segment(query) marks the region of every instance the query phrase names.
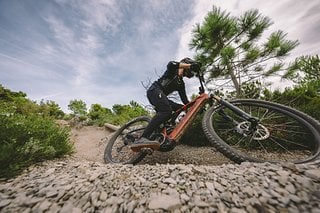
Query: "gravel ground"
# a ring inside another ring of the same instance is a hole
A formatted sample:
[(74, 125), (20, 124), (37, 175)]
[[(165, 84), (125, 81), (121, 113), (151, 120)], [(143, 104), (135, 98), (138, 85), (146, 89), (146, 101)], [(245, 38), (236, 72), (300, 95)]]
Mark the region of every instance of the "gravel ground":
[(181, 145), (177, 146), (173, 151), (166, 153), (156, 152), (152, 155), (147, 157), (137, 165), (104, 164), (102, 159), (104, 147), (104, 137), (110, 137), (110, 133), (101, 128), (86, 127), (82, 129), (73, 129), (72, 138), (76, 147), (76, 152), (72, 157), (40, 163), (27, 169), (18, 177), (8, 180), (0, 180), (0, 212), (60, 212), (64, 213), (77, 212), (175, 212), (253, 212), (320, 212), (320, 170), (319, 163), (314, 165), (274, 164), (267, 163), (261, 164), (250, 163), (234, 164), (213, 148), (209, 147), (192, 147)]
[(153, 165), (158, 163), (161, 164), (183, 164), (206, 165), (220, 165), (229, 163), (233, 164), (233, 162), (224, 156), (213, 147), (193, 147), (179, 144), (181, 145), (176, 146), (175, 149), (169, 152), (155, 152), (151, 155), (146, 156), (139, 164), (148, 164)]
[(60, 212), (64, 213), (75, 212), (179, 212), (312, 212), (320, 212), (320, 171), (319, 166), (315, 165), (272, 164), (268, 163), (260, 164), (249, 163), (235, 164), (226, 164), (218, 166), (198, 166), (190, 164), (157, 164), (153, 165), (145, 164), (135, 166), (131, 165), (107, 164), (71, 158), (45, 162), (31, 167), (18, 177), (0, 183), (0, 212)]

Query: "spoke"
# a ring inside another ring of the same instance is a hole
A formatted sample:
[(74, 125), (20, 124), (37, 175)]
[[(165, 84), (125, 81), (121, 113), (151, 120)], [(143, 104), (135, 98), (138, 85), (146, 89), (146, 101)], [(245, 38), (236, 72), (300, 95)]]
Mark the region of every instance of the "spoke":
[(253, 139), (253, 135), (255, 134), (251, 135), (249, 142), (248, 141), (249, 145), (250, 145)]
[(266, 109), (264, 114), (263, 115), (260, 119), (260, 121), (264, 120), (264, 119), (267, 115), (269, 112), (269, 111), (270, 110)]
[(272, 120), (283, 119), (284, 117), (284, 119), (288, 118), (282, 115), (278, 115), (277, 112), (267, 112), (270, 114), (265, 114), (265, 117), (264, 117), (259, 120), (263, 121), (268, 120)]
[[(269, 153), (268, 152), (266, 149), (259, 140), (257, 140), (259, 144), (265, 152), (265, 153)], [(254, 135), (255, 135), (255, 134), (254, 133)]]
[[(281, 122), (281, 124), (278, 120), (277, 123), (273, 124), (276, 125), (281, 126), (285, 125), (289, 125), (295, 127), (302, 127), (300, 126), (295, 126), (290, 124), (297, 124), (297, 122), (293, 120), (291, 121)], [(275, 121), (271, 119), (270, 120), (270, 121), (266, 123), (274, 122)], [(267, 120), (264, 120), (264, 124), (266, 121)]]
[[(271, 118), (273, 119), (278, 117), (274, 117), (272, 116), (276, 115), (277, 112), (273, 112), (268, 109), (267, 110), (266, 108), (264, 113), (260, 118), (260, 111), (261, 107), (257, 107), (256, 111), (259, 111), (257, 112), (259, 120), (261, 121)], [(282, 115), (281, 117), (283, 117)]]
[(234, 104), (248, 114), (259, 119), (259, 123), (256, 127), (253, 132), (249, 132), (246, 119), (237, 114), (229, 108), (222, 107), (221, 113), (216, 113), (216, 117), (212, 117), (214, 125), (214, 129), (221, 139), (227, 143), (236, 150), (246, 153), (247, 157), (259, 158), (267, 160), (284, 161), (291, 161), (311, 155), (315, 145), (312, 138), (313, 134), (305, 123), (290, 114), (289, 111), (280, 107), (270, 105), (257, 102), (240, 102)]
[(309, 147), (302, 145), (304, 144), (293, 142), (295, 141), (291, 141), (283, 138), (280, 138), (276, 136), (272, 135), (271, 137), (276, 139), (285, 141), (285, 142), (299, 146), (304, 148), (309, 149)]
[(227, 133), (232, 131), (235, 130), (231, 128), (231, 129), (222, 128), (219, 128), (215, 130), (219, 130), (219, 131), (224, 133), (225, 131)]
[(284, 125), (298, 128), (301, 128), (301, 126), (292, 125), (290, 124), (295, 124), (298, 122), (292, 121), (290, 122), (276, 123), (272, 124), (274, 123), (266, 123), (268, 124), (276, 126), (284, 126)]
[[(290, 125), (286, 126), (279, 124), (280, 125), (272, 124), (267, 124), (264, 126), (268, 126), (272, 128), (283, 129), (286, 127), (286, 128), (293, 129), (289, 131), (295, 131), (299, 132), (300, 131), (297, 131), (302, 129), (301, 126), (294, 126)], [(294, 130), (294, 129), (298, 129), (298, 130)]]
[[(135, 123), (131, 125), (126, 127), (117, 137), (114, 142), (113, 146), (111, 150), (111, 157), (114, 162), (120, 163), (124, 163), (129, 161), (136, 156), (137, 156), (137, 153), (132, 152), (132, 151), (128, 145), (132, 143), (134, 139), (138, 138), (141, 134), (142, 132), (145, 128), (145, 123)], [(129, 144), (124, 144), (127, 143)]]
[[(264, 117), (260, 118), (260, 121), (271, 120), (284, 119), (288, 119), (288, 117), (282, 114), (278, 114), (282, 112), (275, 112), (277, 111), (271, 112), (269, 110), (262, 116)], [(296, 121), (291, 121), (291, 123), (294, 122)]]
[[(265, 127), (269, 129), (274, 129), (279, 131), (279, 130), (283, 132), (292, 133), (296, 133), (301, 135), (301, 134), (305, 135), (309, 135), (310, 133), (303, 131), (299, 131), (292, 129), (293, 130), (281, 128), (278, 127), (284, 127), (281, 125), (272, 125), (264, 124)], [(298, 129), (298, 126), (293, 126), (293, 128), (297, 127)], [(290, 125), (289, 127), (291, 127)]]
[(238, 146), (238, 144), (239, 144), (248, 137), (243, 136), (235, 145), (232, 146)]
[(260, 118), (260, 107), (258, 107), (258, 110), (257, 117)]
[[(227, 136), (227, 140), (228, 142), (231, 138), (233, 142), (233, 138), (235, 138), (238, 136), (234, 134), (232, 135), (227, 135), (228, 137)], [(235, 139), (235, 140), (236, 140), (237, 139)]]
[(279, 146), (283, 148), (285, 151), (286, 149), (286, 153), (287, 151), (290, 155), (294, 156), (292, 152), (291, 152), (280, 144), (280, 143), (275, 140), (271, 137), (270, 136), (270, 140), (271, 140)]
[(299, 135), (303, 134), (304, 135), (309, 135), (309, 133), (305, 132), (301, 132), (293, 130), (287, 130), (283, 129), (280, 131), (290, 133), (295, 133)]

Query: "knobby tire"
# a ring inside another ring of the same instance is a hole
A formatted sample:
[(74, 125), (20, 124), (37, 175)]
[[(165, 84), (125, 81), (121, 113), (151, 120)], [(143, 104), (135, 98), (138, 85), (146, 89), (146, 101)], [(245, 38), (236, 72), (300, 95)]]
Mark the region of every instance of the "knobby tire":
[[(245, 161), (256, 162), (280, 162), (307, 163), (319, 159), (320, 151), (320, 123), (316, 120), (306, 114), (292, 108), (279, 104), (267, 101), (244, 99), (242, 100), (229, 101), (233, 104), (239, 107), (246, 107), (252, 109), (249, 107), (257, 107), (265, 110), (264, 114), (267, 115), (271, 110), (275, 115), (278, 113), (279, 117), (283, 116), (283, 118), (295, 123), (295, 125), (300, 125), (299, 129), (302, 128), (305, 130), (309, 137), (313, 138), (313, 143), (310, 144), (310, 156), (304, 157), (304, 159), (265, 159), (255, 156), (249, 152), (248, 155), (246, 148), (239, 146), (240, 140), (247, 142), (246, 139), (243, 139), (238, 134), (228, 129), (230, 135), (234, 134), (236, 139), (238, 136), (240, 139), (232, 144), (229, 140), (230, 136), (222, 131), (225, 129), (220, 130), (221, 126), (226, 125), (221, 121), (228, 122), (227, 120), (223, 120), (219, 116), (219, 110), (228, 111), (225, 107), (220, 105), (216, 106), (213, 106), (206, 111), (202, 123), (203, 130), (210, 143), (220, 152), (230, 159), (237, 163), (240, 163)], [(268, 145), (263, 143), (268, 140), (268, 133), (270, 138), (275, 137), (271, 134), (276, 134), (279, 129), (283, 128), (283, 132), (287, 131), (285, 128), (285, 124), (277, 123), (275, 124), (281, 127), (269, 130), (265, 130), (268, 125), (263, 126), (263, 121), (261, 121), (263, 127), (266, 135), (263, 137), (259, 138), (253, 133), (248, 144), (252, 146), (254, 145), (249, 144), (256, 140), (258, 145), (255, 146), (265, 151), (267, 150), (263, 147)], [(235, 115), (229, 110), (230, 115), (242, 122), (237, 126), (244, 126), (245, 122)], [(281, 142), (275, 145), (280, 147), (284, 145), (280, 143), (286, 143), (286, 137)], [(308, 146), (304, 144), (298, 144), (302, 146)], [(292, 150), (287, 149), (289, 153)], [(292, 137), (288, 133), (288, 137)], [(272, 139), (274, 140), (270, 142), (276, 141), (276, 139)], [(219, 124), (220, 121), (220, 128)]]
[[(146, 124), (150, 123), (151, 118), (146, 116), (142, 116), (134, 119), (130, 121), (124, 125), (114, 133), (108, 142), (104, 152), (104, 161), (107, 163), (113, 163), (132, 164), (136, 164), (142, 160), (146, 155), (146, 153), (142, 152), (133, 152), (130, 148), (130, 144), (134, 142), (133, 136), (134, 134), (135, 139), (139, 139), (144, 129), (139, 127), (139, 131), (135, 132), (133, 131), (135, 126), (143, 122)], [(113, 149), (117, 149), (116, 145), (121, 146), (126, 150), (121, 153), (116, 151)], [(123, 143), (123, 138), (130, 138), (131, 136), (132, 140), (126, 145)], [(129, 159), (121, 159), (119, 160), (115, 158), (117, 154), (121, 155), (125, 157)], [(119, 145), (116, 143), (120, 143)], [(132, 135), (127, 135), (130, 134)]]

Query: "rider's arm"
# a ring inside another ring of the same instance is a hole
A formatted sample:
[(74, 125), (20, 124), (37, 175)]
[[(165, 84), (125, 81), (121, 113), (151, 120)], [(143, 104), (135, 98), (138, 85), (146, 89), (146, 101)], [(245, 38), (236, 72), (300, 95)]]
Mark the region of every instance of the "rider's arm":
[(180, 62), (179, 65), (179, 69), (178, 74), (179, 76), (183, 76), (183, 70), (186, 69), (190, 69), (191, 64), (188, 64)]
[(191, 66), (191, 64), (188, 64), (180, 62), (179, 65), (179, 69), (182, 69), (180, 68), (185, 69), (189, 69)]
[[(188, 98), (186, 94), (185, 86), (183, 83), (183, 85), (179, 90), (178, 92), (182, 102), (185, 104), (189, 103), (189, 102)], [(178, 75), (182, 77), (183, 75), (184, 68), (185, 69), (190, 69), (191, 64), (182, 63), (180, 61), (179, 65), (179, 68)]]
[(178, 69), (178, 75), (181, 76), (183, 75), (183, 69), (190, 69), (191, 64), (190, 66), (190, 64), (182, 63), (183, 62), (170, 61), (167, 66), (167, 70), (174, 70)]
[(190, 103), (189, 102), (188, 98), (186, 94), (185, 86), (183, 83), (183, 85), (178, 91), (180, 98), (183, 103), (184, 104)]

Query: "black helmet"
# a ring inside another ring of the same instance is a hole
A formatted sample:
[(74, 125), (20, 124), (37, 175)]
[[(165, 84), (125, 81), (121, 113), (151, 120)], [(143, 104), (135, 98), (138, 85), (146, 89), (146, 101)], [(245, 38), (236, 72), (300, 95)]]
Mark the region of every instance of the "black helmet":
[[(184, 69), (184, 75), (189, 78), (195, 77), (194, 76), (195, 74), (195, 70), (189, 69)], [(179, 62), (181, 62), (187, 64), (193, 64), (197, 62), (192, 59), (187, 57), (183, 59)]]
[(187, 58), (183, 58), (180, 62), (187, 64), (191, 64), (196, 62), (190, 58), (186, 57)]

